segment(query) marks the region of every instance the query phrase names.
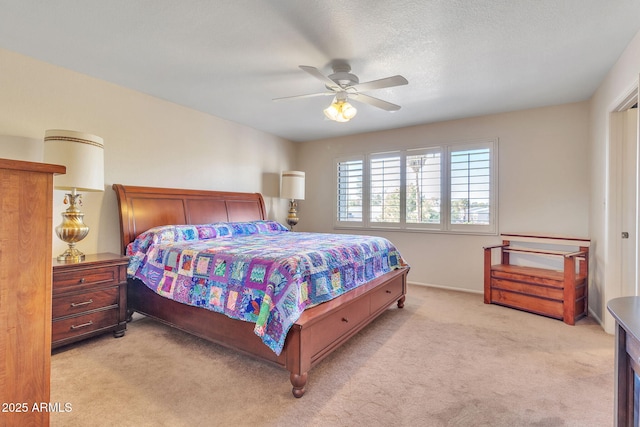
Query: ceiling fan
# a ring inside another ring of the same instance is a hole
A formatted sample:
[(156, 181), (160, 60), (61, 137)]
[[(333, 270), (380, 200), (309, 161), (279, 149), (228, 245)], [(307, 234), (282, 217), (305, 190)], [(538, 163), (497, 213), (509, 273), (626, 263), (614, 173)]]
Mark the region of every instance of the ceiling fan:
[(324, 110), (325, 116), (333, 121), (345, 122), (354, 117), (357, 111), (348, 101), (350, 99), (392, 112), (399, 110), (401, 106), (364, 94), (363, 92), (379, 89), (394, 87), (409, 84), (403, 76), (398, 75), (362, 83), (356, 75), (351, 73), (351, 68), (346, 62), (334, 62), (332, 67), (334, 72), (327, 77), (314, 67), (301, 65), (298, 67), (325, 84), (326, 91), (322, 92), (278, 98), (272, 100), (277, 101), (332, 95), (334, 96), (332, 104)]

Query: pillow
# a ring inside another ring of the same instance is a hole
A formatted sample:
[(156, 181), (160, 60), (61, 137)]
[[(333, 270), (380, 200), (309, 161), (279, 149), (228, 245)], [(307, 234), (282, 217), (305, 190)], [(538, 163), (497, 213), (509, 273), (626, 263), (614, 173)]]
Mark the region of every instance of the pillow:
[(181, 242), (206, 240), (214, 238), (231, 237), (256, 234), (266, 234), (284, 232), (289, 231), (286, 227), (276, 221), (264, 220), (260, 221), (240, 222), (221, 222), (208, 224), (194, 225), (170, 225), (155, 227), (148, 230), (139, 235), (136, 239), (127, 246), (127, 255), (132, 256), (146, 253), (149, 248), (153, 245)]

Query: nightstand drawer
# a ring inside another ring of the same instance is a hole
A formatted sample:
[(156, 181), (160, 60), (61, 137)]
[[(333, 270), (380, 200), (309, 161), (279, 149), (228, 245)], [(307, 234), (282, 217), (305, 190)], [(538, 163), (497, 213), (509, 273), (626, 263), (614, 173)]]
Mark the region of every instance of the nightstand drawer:
[(118, 284), (120, 282), (119, 271), (119, 266), (104, 266), (106, 267), (77, 269), (77, 270), (56, 272), (54, 268), (53, 279), (53, 294), (91, 288), (100, 285)]
[(52, 316), (54, 320), (58, 318), (64, 317), (106, 307), (119, 305), (120, 291), (119, 287), (111, 287), (105, 289), (89, 292), (80, 293), (62, 297), (53, 297)]
[(118, 323), (118, 308), (113, 308), (107, 310), (99, 311), (88, 314), (56, 321), (52, 322), (52, 341), (57, 341), (72, 337), (89, 333), (104, 328), (111, 327)]

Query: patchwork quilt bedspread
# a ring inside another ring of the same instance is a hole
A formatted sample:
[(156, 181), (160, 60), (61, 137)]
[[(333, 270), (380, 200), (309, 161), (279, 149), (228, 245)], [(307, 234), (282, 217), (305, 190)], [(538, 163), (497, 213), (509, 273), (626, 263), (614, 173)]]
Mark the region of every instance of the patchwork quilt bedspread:
[(306, 307), (327, 301), (388, 272), (406, 265), (396, 247), (386, 238), (370, 236), (293, 232), (275, 221), (252, 221), (254, 222), (166, 226), (153, 228), (142, 234), (127, 247), (127, 255), (131, 256), (127, 276), (139, 279), (148, 287), (163, 296), (183, 303), (219, 312), (233, 318), (255, 323), (254, 331), (277, 355), (281, 353), (287, 333)]

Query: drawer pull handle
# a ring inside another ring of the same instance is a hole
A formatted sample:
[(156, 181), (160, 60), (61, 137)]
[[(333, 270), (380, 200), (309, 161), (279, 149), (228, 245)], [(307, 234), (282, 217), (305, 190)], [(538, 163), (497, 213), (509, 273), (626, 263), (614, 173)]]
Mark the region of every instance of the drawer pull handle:
[(84, 277), (80, 279), (79, 282), (83, 284), (84, 282), (85, 284), (85, 278)]
[(388, 294), (389, 294), (393, 293), (391, 291), (387, 289), (385, 292)]
[(71, 303), (70, 306), (74, 308), (77, 307), (87, 305), (93, 303), (93, 301), (91, 298), (90, 300), (78, 303)]
[(343, 317), (342, 320), (343, 322), (348, 323), (349, 321), (349, 319), (345, 317)]
[(79, 329), (85, 327), (90, 326), (94, 323), (91, 321), (88, 322), (83, 324), (77, 325), (72, 325), (71, 328), (73, 330)]

